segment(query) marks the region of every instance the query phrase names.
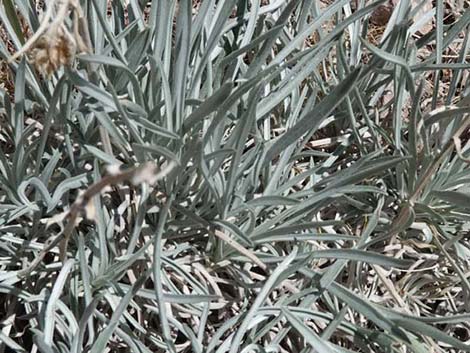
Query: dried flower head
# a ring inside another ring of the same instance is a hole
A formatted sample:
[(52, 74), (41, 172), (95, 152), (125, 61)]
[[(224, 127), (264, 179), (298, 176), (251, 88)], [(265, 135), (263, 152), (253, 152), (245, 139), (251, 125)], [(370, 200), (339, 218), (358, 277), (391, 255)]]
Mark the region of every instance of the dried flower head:
[[(40, 26), (32, 36), (19, 51), (12, 56), (9, 60), (11, 62), (22, 55), (27, 54), (37, 70), (49, 77), (61, 67), (71, 65), (78, 50), (85, 52), (90, 52), (90, 43), (88, 30), (79, 2), (75, 0), (52, 0), (49, 4)], [(70, 12), (71, 9), (73, 13), (72, 27), (66, 25), (66, 20)], [(53, 18), (54, 13), (57, 15)]]
[(74, 39), (66, 29), (60, 26), (56, 31), (46, 33), (41, 37), (38, 40), (30, 52), (30, 59), (38, 71), (45, 74), (49, 77), (61, 67), (71, 65), (75, 56), (77, 46)]

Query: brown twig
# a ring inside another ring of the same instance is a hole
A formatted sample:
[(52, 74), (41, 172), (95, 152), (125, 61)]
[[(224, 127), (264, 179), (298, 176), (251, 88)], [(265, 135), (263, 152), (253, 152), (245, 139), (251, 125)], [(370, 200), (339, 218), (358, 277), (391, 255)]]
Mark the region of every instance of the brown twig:
[(77, 198), (68, 211), (66, 216), (67, 222), (63, 232), (51, 239), (47, 241), (44, 248), (28, 267), (18, 272), (18, 276), (25, 276), (32, 272), (42, 261), (47, 253), (59, 243), (60, 259), (63, 263), (66, 259), (66, 253), (69, 240), (76, 225), (79, 217), (85, 210), (87, 205), (93, 198), (101, 193), (105, 188), (125, 182), (130, 182), (135, 185), (145, 182), (152, 184), (166, 176), (173, 168), (175, 164), (171, 163), (164, 169), (158, 172), (156, 166), (152, 163), (146, 163), (144, 165), (115, 173), (104, 177), (87, 188), (84, 193)]

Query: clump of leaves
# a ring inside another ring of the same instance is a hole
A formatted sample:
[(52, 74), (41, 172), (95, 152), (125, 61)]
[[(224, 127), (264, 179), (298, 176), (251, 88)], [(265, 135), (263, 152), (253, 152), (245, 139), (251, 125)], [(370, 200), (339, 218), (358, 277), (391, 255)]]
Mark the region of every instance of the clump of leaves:
[[(45, 79), (26, 58), (9, 63), (15, 82), (13, 94), (1, 90), (0, 103), (0, 274), (1, 350), (56, 352), (106, 351), (165, 352), (453, 352), (469, 350), (469, 242), (468, 116), (467, 69), (469, 10), (454, 9), (453, 23), (444, 22), (443, 2), (422, 14), (423, 2), (400, 1), (394, 8), (379, 37), (369, 38), (371, 17), (384, 2), (359, 1), (352, 9), (350, 1), (151, 1), (108, 2), (81, 0), (81, 35), (89, 33), (89, 52), (78, 55), (64, 67), (57, 65)], [(34, 33), (41, 26), (41, 10), (33, 1), (3, 1), (0, 10), (3, 29), (18, 52), (27, 41), (22, 23)], [(0, 42), (0, 56), (8, 61), (14, 54), (6, 42)], [(424, 35), (421, 28), (434, 20), (435, 27)], [(71, 26), (74, 18), (66, 18), (63, 26)], [(141, 166), (153, 166), (140, 175)]]

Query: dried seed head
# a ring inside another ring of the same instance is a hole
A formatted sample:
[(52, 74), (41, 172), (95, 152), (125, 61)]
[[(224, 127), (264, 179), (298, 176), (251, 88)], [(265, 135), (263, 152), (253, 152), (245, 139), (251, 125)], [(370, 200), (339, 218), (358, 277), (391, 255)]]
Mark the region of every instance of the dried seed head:
[[(10, 63), (14, 61), (22, 55), (27, 54), (37, 70), (49, 77), (61, 67), (71, 65), (77, 52), (77, 48), (82, 52), (90, 52), (91, 43), (90, 42), (88, 28), (81, 8), (79, 0), (51, 0), (45, 12), (40, 25), (36, 32), (31, 36), (21, 49), (9, 58)], [(73, 13), (73, 19), (71, 25), (66, 23), (71, 10)]]
[(49, 77), (61, 67), (71, 65), (75, 56), (77, 46), (73, 37), (68, 31), (67, 29), (61, 26), (55, 30), (49, 31), (39, 38), (30, 52), (30, 58), (38, 71), (45, 74)]

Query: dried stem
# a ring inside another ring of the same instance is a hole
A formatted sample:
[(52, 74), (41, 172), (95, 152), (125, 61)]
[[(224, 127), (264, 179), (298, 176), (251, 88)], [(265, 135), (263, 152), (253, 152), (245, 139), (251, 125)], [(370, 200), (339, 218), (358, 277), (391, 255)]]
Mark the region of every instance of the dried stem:
[(26, 276), (38, 266), (42, 261), (47, 253), (59, 243), (60, 255), (60, 259), (63, 263), (66, 259), (66, 253), (69, 240), (71, 235), (77, 224), (77, 220), (88, 204), (93, 198), (101, 193), (105, 188), (126, 182), (130, 182), (134, 184), (145, 182), (152, 184), (166, 176), (173, 168), (175, 164), (171, 163), (164, 169), (160, 172), (156, 172), (157, 168), (153, 163), (148, 163), (141, 166), (103, 177), (102, 179), (89, 186), (83, 194), (77, 198), (68, 211), (66, 216), (67, 222), (63, 231), (52, 239), (47, 241), (45, 247), (38, 255), (28, 267), (18, 272), (18, 276)]

